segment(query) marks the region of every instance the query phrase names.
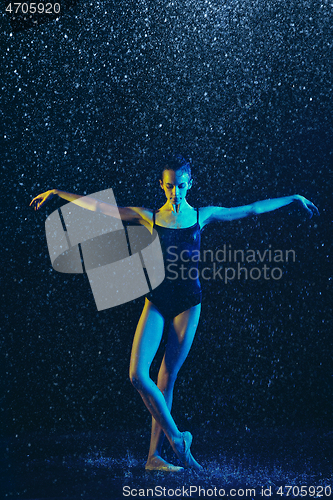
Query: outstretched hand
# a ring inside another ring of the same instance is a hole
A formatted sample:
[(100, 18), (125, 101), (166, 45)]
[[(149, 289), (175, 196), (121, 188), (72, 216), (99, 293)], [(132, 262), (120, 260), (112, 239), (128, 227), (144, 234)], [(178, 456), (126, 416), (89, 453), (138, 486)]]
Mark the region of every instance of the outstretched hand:
[(51, 199), (56, 195), (56, 191), (54, 190), (50, 190), (41, 194), (40, 194), (33, 199), (29, 205), (29, 206), (33, 206), (35, 210), (36, 210), (40, 209), (43, 204), (47, 201)]
[(313, 215), (314, 214), (319, 215), (319, 211), (317, 207), (310, 201), (308, 200), (304, 197), (300, 195), (296, 195), (295, 197), (295, 201), (296, 201), (306, 210), (310, 217), (310, 219)]

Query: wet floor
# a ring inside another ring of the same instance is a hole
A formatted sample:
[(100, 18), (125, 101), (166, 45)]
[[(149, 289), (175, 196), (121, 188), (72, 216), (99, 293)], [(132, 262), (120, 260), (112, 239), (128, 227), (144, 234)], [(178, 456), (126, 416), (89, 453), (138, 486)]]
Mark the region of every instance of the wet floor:
[[(85, 432), (61, 435), (57, 433), (21, 435), (1, 441), (5, 448), (5, 456), (1, 476), (1, 498), (32, 500), (77, 500), (117, 500), (121, 498), (197, 498), (201, 497), (220, 498), (268, 497), (273, 498), (301, 498), (307, 493), (308, 498), (330, 498), (333, 483), (332, 466), (333, 433), (326, 429), (264, 428), (251, 429), (193, 430), (194, 437), (192, 453), (205, 468), (200, 472), (186, 470), (178, 474), (150, 473), (144, 471), (145, 456), (149, 435), (138, 432)], [(171, 450), (166, 449), (166, 457), (176, 463)]]

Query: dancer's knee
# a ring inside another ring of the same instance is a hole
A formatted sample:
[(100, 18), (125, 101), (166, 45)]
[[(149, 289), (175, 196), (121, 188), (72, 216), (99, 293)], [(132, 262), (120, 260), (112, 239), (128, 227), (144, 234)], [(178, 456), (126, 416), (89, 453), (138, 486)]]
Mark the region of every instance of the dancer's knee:
[(144, 388), (145, 384), (144, 382), (146, 377), (139, 370), (130, 368), (129, 377), (132, 384), (138, 391), (142, 390)]
[(179, 371), (168, 371), (164, 370), (159, 373), (158, 378), (158, 387), (168, 390), (173, 389), (174, 386), (177, 378), (178, 372)]

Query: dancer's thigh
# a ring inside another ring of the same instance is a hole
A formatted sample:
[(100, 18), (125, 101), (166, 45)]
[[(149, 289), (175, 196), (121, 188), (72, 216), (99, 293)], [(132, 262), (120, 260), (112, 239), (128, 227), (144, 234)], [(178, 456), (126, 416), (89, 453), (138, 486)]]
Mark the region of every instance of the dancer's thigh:
[(163, 332), (164, 322), (164, 318), (154, 306), (152, 303), (146, 300), (146, 302), (137, 326), (133, 342), (131, 356), (131, 371), (138, 371), (141, 373), (149, 373), (149, 369), (160, 344)]
[(168, 372), (176, 375), (186, 358), (193, 342), (199, 320), (201, 308), (201, 304), (198, 304), (174, 318), (170, 325), (164, 360), (165, 367)]

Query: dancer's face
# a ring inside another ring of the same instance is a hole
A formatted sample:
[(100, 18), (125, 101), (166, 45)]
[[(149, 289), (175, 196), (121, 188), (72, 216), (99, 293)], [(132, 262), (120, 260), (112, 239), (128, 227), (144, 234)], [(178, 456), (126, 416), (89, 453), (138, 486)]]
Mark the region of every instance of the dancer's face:
[(187, 194), (188, 189), (192, 186), (192, 180), (189, 179), (189, 175), (181, 170), (173, 171), (175, 170), (164, 170), (162, 176), (162, 180), (160, 180), (160, 184), (169, 202), (174, 205), (178, 205), (182, 203), (185, 199)]

